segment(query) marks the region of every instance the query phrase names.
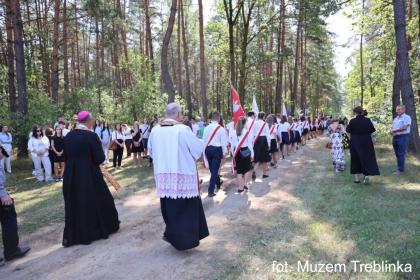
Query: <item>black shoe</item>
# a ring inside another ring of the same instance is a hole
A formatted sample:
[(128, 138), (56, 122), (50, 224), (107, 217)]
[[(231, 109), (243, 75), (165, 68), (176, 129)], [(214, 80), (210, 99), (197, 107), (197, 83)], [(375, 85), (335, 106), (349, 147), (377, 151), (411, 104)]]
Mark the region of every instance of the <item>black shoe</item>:
[(162, 236), (162, 240), (166, 242), (170, 243), (166, 236), (164, 236), (166, 235)]
[(216, 185), (217, 189), (220, 189), (223, 183), (223, 180), (219, 180), (219, 183)]
[(31, 249), (30, 247), (17, 247), (14, 253), (13, 253), (9, 255), (5, 255), (5, 257), (6, 261), (10, 261), (14, 259), (20, 258), (26, 255)]
[(65, 248), (67, 248), (71, 246), (70, 242), (68, 240), (64, 239), (62, 242), (62, 246)]
[(238, 189), (237, 192), (240, 193), (244, 192), (244, 189), (240, 190), (242, 189)]
[(250, 189), (246, 186), (244, 186), (244, 190), (248, 191)]
[(252, 180), (254, 180), (255, 182), (256, 178), (256, 173), (255, 170), (252, 174)]
[(272, 161), (270, 164), (271, 167), (274, 167), (275, 165)]
[(262, 178), (264, 179), (270, 177), (267, 175), (263, 175)]
[(214, 193), (208, 193), (208, 197), (213, 197), (217, 195), (213, 192)]
[(358, 184), (360, 184), (360, 181), (358, 179), (357, 181), (353, 181), (353, 183)]
[(5, 264), (5, 263), (4, 259), (0, 257), (0, 267), (4, 266)]

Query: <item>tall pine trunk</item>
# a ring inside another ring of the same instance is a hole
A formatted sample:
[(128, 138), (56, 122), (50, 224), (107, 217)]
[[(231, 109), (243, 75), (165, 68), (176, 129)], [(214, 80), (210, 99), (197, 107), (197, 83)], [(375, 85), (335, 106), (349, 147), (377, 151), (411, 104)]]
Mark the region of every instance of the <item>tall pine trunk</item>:
[(300, 47), (301, 33), (303, 17), (303, 6), (304, 4), (302, 0), (298, 1), (299, 9), (297, 28), (296, 36), (295, 55), (294, 69), (293, 82), (293, 89), (291, 95), (291, 114), (295, 114), (295, 109), (297, 98), (298, 87), (299, 77), (299, 69), (300, 51)]
[(276, 90), (276, 94), (277, 112), (282, 112), (283, 96), (282, 92), (283, 90), (283, 81), (284, 59), (285, 36), (285, 0), (280, 0), (280, 17), (279, 26), (278, 43), (277, 48), (278, 56), (277, 67)]
[(182, 37), (184, 53), (183, 55), (185, 67), (186, 76), (185, 83), (186, 98), (188, 111), (188, 116), (191, 120), (192, 116), (192, 112), (193, 110), (192, 103), (192, 98), (190, 80), (189, 57), (189, 50), (187, 41), (186, 37), (185, 24), (185, 20), (183, 2), (182, 0), (178, 0), (180, 1), (180, 10), (179, 12), (181, 16)]
[(202, 0), (198, 0), (199, 10), (199, 21), (200, 53), (200, 82), (201, 100), (203, 112), (203, 116), (205, 120), (206, 120), (208, 116), (207, 105), (206, 107), (207, 99), (207, 92), (206, 77), (205, 56), (204, 34), (203, 10)]
[(396, 54), (396, 66), (398, 70), (395, 72), (401, 91), (402, 102), (406, 107), (407, 114), (412, 118), (411, 133), (410, 150), (416, 153), (420, 151), (420, 141), (417, 120), (416, 111), (409, 65), (408, 45), (406, 33), (406, 13), (405, 0), (394, 0), (394, 23), (396, 39), (396, 45), (397, 49)]
[(57, 104), (58, 102), (59, 79), (59, 58), (58, 54), (59, 44), (59, 21), (60, 7), (61, 1), (59, 0), (55, 0), (54, 9), (54, 16), (53, 23), (54, 21), (53, 34), (53, 50), (51, 78), (51, 100), (53, 104)]
[(64, 89), (64, 93), (68, 95), (69, 89), (69, 82), (68, 61), (68, 40), (67, 35), (68, 37), (67, 28), (67, 23), (68, 25), (67, 18), (67, 2), (68, 1), (64, 0), (63, 5), (63, 18), (62, 16), (63, 22), (63, 30), (62, 28), (63, 36), (63, 69)]
[(8, 82), (9, 104), (9, 108), (12, 115), (17, 111), (16, 97), (15, 74), (15, 65), (14, 60), (15, 58), (14, 53), (13, 22), (13, 16), (14, 16), (12, 8), (12, 1), (6, 1), (6, 10), (7, 42), (7, 55), (8, 77)]
[(13, 15), (12, 21), (13, 25), (14, 45), (16, 65), (16, 73), (18, 93), (18, 111), (20, 115), (21, 120), (21, 124), (18, 128), (18, 157), (23, 157), (27, 155), (27, 139), (26, 132), (23, 125), (27, 122), (27, 95), (26, 80), (25, 63), (25, 59), (23, 37), (23, 26), (21, 14), (20, 9), (20, 4), (19, 0), (10, 0), (12, 4), (11, 3), (11, 8)]
[(173, 30), (177, 8), (177, 0), (172, 0), (171, 5), (169, 20), (167, 29), (164, 36), (162, 48), (161, 53), (161, 61), (162, 81), (164, 92), (168, 94), (168, 103), (174, 102), (175, 96), (175, 92), (172, 79), (170, 75), (168, 61), (168, 53), (169, 45), (171, 37)]
[(154, 80), (155, 75), (154, 56), (153, 49), (153, 45), (151, 29), (151, 23), (150, 12), (149, 8), (150, 8), (149, 0), (144, 0), (144, 6), (146, 21), (146, 42), (148, 51), (147, 52), (149, 56), (149, 60), (152, 77)]

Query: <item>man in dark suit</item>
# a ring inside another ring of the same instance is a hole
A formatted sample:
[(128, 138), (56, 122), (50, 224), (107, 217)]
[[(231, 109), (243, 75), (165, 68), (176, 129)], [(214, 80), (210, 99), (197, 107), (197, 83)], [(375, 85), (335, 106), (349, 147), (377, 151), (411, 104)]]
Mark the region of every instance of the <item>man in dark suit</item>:
[[(10, 261), (17, 258), (22, 257), (30, 251), (30, 247), (19, 247), (19, 240), (18, 233), (17, 218), (13, 200), (7, 192), (5, 188), (5, 176), (4, 169), (0, 169), (0, 203), (1, 201), (0, 210), (0, 219), (2, 232), (2, 236), (4, 249), (4, 257), (6, 261)], [(0, 161), (3, 157), (7, 157), (9, 156), (2, 146), (0, 148)], [(3, 263), (3, 259), (0, 257), (0, 264)]]

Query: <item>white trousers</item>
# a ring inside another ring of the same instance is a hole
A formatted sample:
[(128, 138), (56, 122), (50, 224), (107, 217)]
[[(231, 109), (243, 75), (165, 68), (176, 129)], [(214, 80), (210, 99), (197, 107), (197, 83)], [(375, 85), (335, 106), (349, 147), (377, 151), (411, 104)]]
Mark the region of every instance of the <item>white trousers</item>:
[[(36, 156), (32, 156), (32, 159), (34, 164), (36, 177), (38, 181), (48, 181), (52, 179), (51, 177), (51, 173), (52, 169), (51, 168), (51, 164), (50, 160), (48, 156), (41, 156), (43, 157)], [(41, 164), (41, 162), (44, 168), (43, 170)], [(45, 172), (45, 177), (44, 175)]]
[(108, 163), (109, 161), (109, 153), (108, 144), (106, 145), (102, 145), (102, 148), (105, 155), (105, 163)]
[(13, 149), (11, 144), (3, 144), (3, 146), (6, 151), (9, 155), (9, 157), (8, 158), (4, 157), (3, 158), (0, 162), (0, 168), (2, 168), (4, 170), (6, 164), (7, 172), (11, 173), (11, 160)]

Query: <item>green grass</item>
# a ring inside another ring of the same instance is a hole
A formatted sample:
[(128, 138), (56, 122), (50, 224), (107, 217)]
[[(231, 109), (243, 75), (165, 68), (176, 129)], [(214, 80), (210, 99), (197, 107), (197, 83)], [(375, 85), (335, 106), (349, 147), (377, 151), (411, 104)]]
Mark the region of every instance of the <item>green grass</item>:
[[(335, 175), (332, 169), (329, 153), (322, 150), (314, 156), (318, 163), (312, 165), (304, 171), (292, 193), (293, 199), (275, 211), (275, 217), (267, 217), (267, 225), (253, 232), (252, 236), (242, 245), (242, 249), (238, 254), (235, 262), (228, 264), (229, 270), (215, 279), (340, 279), (350, 277), (354, 279), (420, 279), (420, 256), (420, 182), (419, 178), (420, 160), (410, 155), (405, 176), (397, 177), (391, 175), (395, 168), (395, 159), (390, 146), (380, 145), (376, 150), (382, 176), (372, 178), (370, 186), (355, 186), (347, 168), (346, 174)], [(413, 272), (409, 274), (403, 273), (350, 273), (349, 269), (352, 265), (351, 260), (357, 260), (363, 263), (386, 261), (392, 262), (411, 263)], [(346, 263), (347, 273), (307, 273), (297, 272), (296, 263), (307, 260), (311, 263)], [(271, 266), (274, 260), (281, 262), (287, 261), (294, 271), (284, 274), (274, 273)]]
[[(31, 163), (29, 159), (27, 160), (17, 160), (13, 161), (13, 171), (12, 175), (8, 175), (6, 183), (7, 189), (15, 201), (16, 210), (18, 215), (19, 231), (20, 235), (25, 235), (33, 232), (42, 227), (56, 223), (60, 223), (64, 221), (64, 206), (62, 194), (62, 183), (39, 183), (32, 175)], [(115, 195), (115, 191), (111, 188), (117, 203), (121, 199), (132, 194), (140, 189), (153, 187), (153, 174), (152, 169), (146, 167), (138, 168), (131, 167), (112, 172), (121, 185), (125, 187), (123, 193)], [(123, 165), (131, 163), (131, 160), (126, 160)], [(146, 166), (146, 160), (142, 164)]]
[[(224, 273), (214, 279), (284, 279), (340, 279), (349, 277), (355, 279), (420, 279), (420, 269), (418, 262), (420, 258), (420, 184), (419, 176), (420, 160), (410, 156), (407, 165), (407, 174), (398, 178), (391, 175), (395, 168), (395, 159), (390, 146), (378, 145), (376, 150), (382, 176), (374, 177), (370, 186), (354, 186), (348, 170), (343, 174), (335, 175), (332, 169), (329, 152), (322, 148), (316, 153), (299, 178), (290, 194), (291, 198), (274, 211), (274, 215), (267, 216), (263, 225), (253, 226), (252, 230), (246, 231), (246, 237), (234, 261), (215, 265)], [(32, 177), (30, 160), (13, 162), (13, 174), (7, 178), (7, 188), (15, 199), (21, 235), (27, 235), (42, 227), (57, 223), (62, 223), (64, 218), (61, 183), (39, 183)], [(275, 260), (282, 262), (287, 261), (292, 267), (299, 260), (303, 261), (308, 260), (312, 263), (348, 263), (351, 259), (366, 262), (386, 260), (391, 263), (397, 261), (413, 264), (413, 274), (378, 273), (372, 274), (324, 274), (301, 273), (296, 271), (285, 274), (273, 273), (271, 264)], [(141, 189), (154, 187), (152, 169), (144, 168), (126, 168), (115, 172), (114, 176), (125, 188), (124, 192), (115, 196), (117, 202)]]

